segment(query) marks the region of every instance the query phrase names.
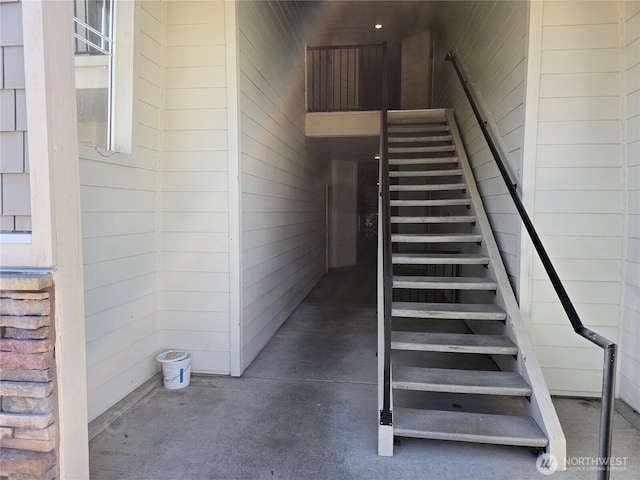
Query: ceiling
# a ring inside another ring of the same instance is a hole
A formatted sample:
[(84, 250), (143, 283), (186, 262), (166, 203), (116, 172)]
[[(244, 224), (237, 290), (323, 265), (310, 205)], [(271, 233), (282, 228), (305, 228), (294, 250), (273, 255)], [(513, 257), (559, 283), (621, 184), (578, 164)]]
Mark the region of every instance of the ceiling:
[[(362, 44), (386, 42), (401, 42), (403, 39), (424, 31), (433, 30), (438, 25), (440, 13), (447, 2), (426, 0), (418, 1), (383, 1), (357, 0), (355, 1), (316, 1), (306, 3), (309, 17), (312, 21), (309, 25), (309, 45), (321, 45), (358, 43)], [(374, 29), (375, 23), (381, 23), (384, 27), (379, 30)]]
[[(313, 46), (361, 44), (374, 44), (384, 42), (400, 45), (403, 40), (419, 33), (427, 31), (439, 36), (438, 25), (442, 25), (443, 13), (447, 11), (447, 1), (423, 0), (374, 1), (370, 0), (332, 0), (303, 2), (305, 10), (304, 14), (307, 21), (307, 44)], [(379, 137), (333, 138), (311, 139), (312, 143), (324, 158), (357, 161), (371, 161), (379, 149)], [(373, 27), (377, 23), (383, 24), (383, 29), (377, 30)]]

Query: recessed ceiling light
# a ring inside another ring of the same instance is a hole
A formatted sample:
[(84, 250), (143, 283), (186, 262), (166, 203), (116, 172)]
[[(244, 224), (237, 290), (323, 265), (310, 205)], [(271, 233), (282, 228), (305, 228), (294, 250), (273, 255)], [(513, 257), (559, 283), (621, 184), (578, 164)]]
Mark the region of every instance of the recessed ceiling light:
[(382, 29), (383, 27), (383, 25), (379, 23), (378, 23), (374, 25), (374, 28), (377, 29)]

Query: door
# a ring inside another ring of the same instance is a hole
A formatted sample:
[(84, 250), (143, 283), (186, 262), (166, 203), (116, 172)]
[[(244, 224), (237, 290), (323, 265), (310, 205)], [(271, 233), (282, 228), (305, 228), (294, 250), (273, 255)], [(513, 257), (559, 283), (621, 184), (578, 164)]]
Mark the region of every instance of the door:
[(357, 260), (357, 162), (338, 160), (333, 160), (331, 164), (330, 215), (330, 267), (335, 268), (355, 265)]

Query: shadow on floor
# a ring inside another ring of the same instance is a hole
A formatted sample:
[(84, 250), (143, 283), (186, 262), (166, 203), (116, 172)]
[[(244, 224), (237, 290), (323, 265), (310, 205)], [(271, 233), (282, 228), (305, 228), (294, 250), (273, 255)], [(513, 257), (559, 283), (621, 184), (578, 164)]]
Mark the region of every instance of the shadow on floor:
[[(241, 378), (193, 375), (189, 388), (171, 391), (158, 387), (90, 442), (91, 478), (148, 480), (171, 479), (197, 480), (202, 479), (475, 479), (524, 479), (545, 478), (537, 471), (535, 452), (525, 448), (406, 439), (396, 446), (394, 457), (377, 457), (375, 268), (361, 264), (357, 267), (330, 271), (295, 311)], [(555, 403), (567, 437), (569, 456), (577, 462), (567, 472), (554, 474), (559, 479), (595, 478), (595, 473), (586, 465), (597, 451), (599, 403), (591, 400), (555, 399)], [(613, 454), (621, 464), (611, 478), (635, 479), (640, 467), (640, 433), (617, 413), (615, 418)]]

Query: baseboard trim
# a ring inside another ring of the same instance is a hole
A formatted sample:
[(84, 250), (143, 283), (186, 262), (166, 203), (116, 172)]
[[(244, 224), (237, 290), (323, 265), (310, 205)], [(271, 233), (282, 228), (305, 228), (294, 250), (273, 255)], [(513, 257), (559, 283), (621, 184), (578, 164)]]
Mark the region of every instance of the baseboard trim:
[(162, 386), (162, 376), (159, 372), (152, 377), (134, 390), (106, 411), (90, 422), (88, 426), (89, 440), (91, 440), (100, 433), (106, 429), (124, 415), (142, 400)]
[(618, 398), (614, 402), (614, 410), (618, 413), (637, 429), (640, 430), (640, 414), (636, 411), (624, 401)]

